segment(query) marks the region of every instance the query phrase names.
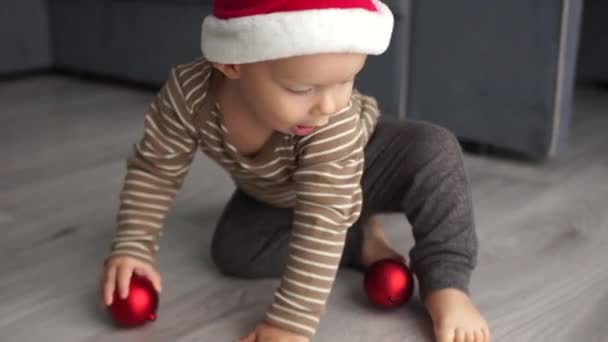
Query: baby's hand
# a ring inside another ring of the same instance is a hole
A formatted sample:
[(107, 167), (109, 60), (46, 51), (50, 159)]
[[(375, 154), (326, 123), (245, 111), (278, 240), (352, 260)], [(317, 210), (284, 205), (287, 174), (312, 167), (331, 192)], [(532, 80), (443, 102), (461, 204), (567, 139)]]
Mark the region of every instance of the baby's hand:
[(102, 305), (110, 306), (113, 301), (114, 290), (118, 287), (120, 297), (124, 298), (128, 297), (129, 284), (133, 273), (145, 277), (152, 282), (157, 292), (161, 293), (161, 278), (159, 274), (152, 265), (135, 258), (127, 256), (113, 256), (106, 259), (105, 266), (100, 279), (100, 294)]
[(255, 329), (255, 330), (248, 335), (239, 339), (239, 342), (308, 342), (311, 340), (304, 336), (298, 335), (288, 331), (263, 323), (260, 323)]

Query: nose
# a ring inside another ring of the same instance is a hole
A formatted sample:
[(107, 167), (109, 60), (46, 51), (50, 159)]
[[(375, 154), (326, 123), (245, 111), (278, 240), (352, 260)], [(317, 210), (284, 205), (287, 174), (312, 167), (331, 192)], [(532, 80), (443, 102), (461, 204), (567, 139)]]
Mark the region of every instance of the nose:
[(338, 110), (336, 104), (336, 102), (331, 95), (325, 94), (320, 99), (313, 113), (316, 116), (328, 116), (333, 114)]

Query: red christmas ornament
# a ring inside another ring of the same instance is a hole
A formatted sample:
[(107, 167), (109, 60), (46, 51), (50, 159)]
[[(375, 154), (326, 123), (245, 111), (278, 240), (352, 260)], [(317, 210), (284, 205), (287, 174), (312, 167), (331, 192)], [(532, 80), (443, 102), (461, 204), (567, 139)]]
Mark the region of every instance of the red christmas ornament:
[(120, 298), (118, 290), (114, 291), (114, 298), (112, 303), (108, 308), (111, 316), (115, 322), (122, 326), (127, 328), (140, 326), (147, 322), (156, 320), (156, 311), (158, 307), (158, 295), (152, 283), (145, 277), (133, 274), (130, 283), (128, 296), (124, 299)]
[(382, 259), (373, 264), (366, 270), (364, 278), (364, 290), (370, 302), (376, 306), (383, 308), (395, 308), (400, 306), (408, 301), (412, 295), (414, 287), (413, 275), (407, 265), (400, 261), (391, 259)]

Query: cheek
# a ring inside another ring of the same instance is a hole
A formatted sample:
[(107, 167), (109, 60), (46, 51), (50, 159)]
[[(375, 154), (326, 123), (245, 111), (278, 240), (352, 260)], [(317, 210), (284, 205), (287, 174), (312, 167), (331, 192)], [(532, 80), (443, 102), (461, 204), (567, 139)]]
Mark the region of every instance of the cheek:
[(275, 106), (272, 94), (272, 90), (260, 83), (253, 83), (251, 84), (242, 84), (241, 91), (241, 95), (244, 100), (245, 110), (253, 112), (257, 116), (265, 116), (274, 111), (273, 108)]
[(349, 83), (349, 84), (342, 86), (339, 93), (340, 93), (340, 98), (343, 105), (344, 106), (348, 105), (349, 102), (352, 96), (353, 89), (354, 87), (353, 83)]
[(264, 123), (277, 129), (287, 130), (293, 125), (302, 123), (306, 118), (312, 107), (310, 98), (305, 96), (300, 96), (294, 95), (271, 83), (261, 82), (253, 84), (242, 84), (241, 90), (245, 103), (257, 118)]
[(258, 115), (262, 116), (270, 123), (279, 126), (291, 126), (295, 124), (300, 124), (306, 119), (310, 112), (312, 107), (310, 97), (294, 95), (283, 90), (275, 88), (265, 94), (264, 95), (263, 106), (258, 107), (259, 109)]
[(300, 121), (308, 115), (313, 107), (309, 97), (289, 94), (285, 92), (278, 92), (274, 98), (275, 104), (273, 112), (274, 115), (282, 117), (286, 121)]

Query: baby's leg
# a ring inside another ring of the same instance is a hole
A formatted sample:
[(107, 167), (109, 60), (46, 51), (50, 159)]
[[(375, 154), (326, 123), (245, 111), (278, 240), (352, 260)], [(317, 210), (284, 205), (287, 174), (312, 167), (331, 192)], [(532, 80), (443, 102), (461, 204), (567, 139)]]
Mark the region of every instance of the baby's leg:
[[(212, 259), (219, 269), (226, 275), (249, 278), (279, 277), (283, 274), (288, 254), (289, 241), (292, 227), (293, 213), (293, 208), (279, 208), (258, 201), (242, 191), (237, 189), (223, 211), (213, 235), (211, 246), (211, 255)], [(361, 229), (350, 229), (347, 235), (347, 244), (360, 245), (361, 235)], [(342, 265), (351, 263), (352, 256), (346, 252), (341, 261)]]
[(435, 324), (438, 341), (453, 341), (442, 337), (464, 333), (481, 334), (486, 324), (468, 298), (468, 286), (471, 273), (476, 264), (478, 243), (475, 230), (471, 194), (459, 143), (453, 135), (445, 129), (429, 123), (413, 121), (399, 121), (382, 118), (366, 149), (366, 164), (362, 182), (365, 207), (371, 213), (392, 212), (404, 212), (412, 225), (415, 245), (410, 252), (410, 264), (420, 283), (420, 293), (423, 300), (428, 296), (446, 290), (440, 300), (425, 301)]
[(394, 212), (403, 212), (411, 223), (415, 240), (415, 245), (410, 252), (410, 263), (421, 283), (422, 296), (435, 289), (454, 287), (468, 293), (469, 276), (476, 264), (477, 244), (469, 185), (463, 164), (462, 153), (458, 142), (450, 132), (443, 128), (429, 123), (416, 121), (399, 121), (382, 117), (365, 150), (365, 167), (362, 182), (365, 210), (371, 213)]

